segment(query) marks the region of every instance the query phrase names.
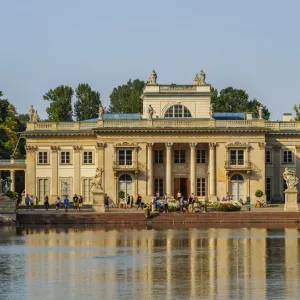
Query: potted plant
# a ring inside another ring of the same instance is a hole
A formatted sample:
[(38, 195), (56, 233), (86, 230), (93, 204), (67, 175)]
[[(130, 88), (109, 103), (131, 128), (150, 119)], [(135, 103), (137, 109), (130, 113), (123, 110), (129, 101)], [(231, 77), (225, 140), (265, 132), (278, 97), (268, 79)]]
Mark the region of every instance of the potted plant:
[(119, 208), (123, 208), (123, 204), (122, 201), (123, 201), (125, 197), (125, 193), (122, 189), (121, 192), (120, 190), (118, 194), (119, 202)]
[(256, 207), (261, 207), (261, 202), (260, 198), (263, 196), (263, 192), (262, 191), (258, 189), (257, 191), (256, 189), (255, 195), (258, 199), (257, 202)]

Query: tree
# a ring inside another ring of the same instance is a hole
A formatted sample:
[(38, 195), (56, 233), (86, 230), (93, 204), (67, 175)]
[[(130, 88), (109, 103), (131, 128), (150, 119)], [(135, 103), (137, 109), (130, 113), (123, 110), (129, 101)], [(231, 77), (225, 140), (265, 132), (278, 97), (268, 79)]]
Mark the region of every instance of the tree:
[(47, 93), (43, 95), (43, 99), (51, 102), (49, 107), (46, 110), (46, 111), (48, 115), (48, 120), (51, 121), (72, 121), (72, 117), (73, 113), (72, 108), (72, 97), (74, 93), (72, 87), (62, 85), (57, 87), (53, 90), (54, 89), (50, 89)]
[(298, 105), (294, 105), (294, 107), (293, 108), (296, 114), (295, 121), (300, 121), (300, 104)]
[(87, 84), (81, 84), (83, 83), (79, 84), (75, 91), (77, 100), (75, 101), (74, 108), (74, 114), (77, 121), (85, 120), (90, 119), (96, 118), (98, 117), (99, 105), (101, 104), (100, 97), (100, 93), (96, 91), (93, 91), (89, 85)]
[(126, 84), (113, 89), (112, 93), (110, 95), (110, 102), (109, 111), (112, 113), (142, 113), (143, 108), (141, 96), (146, 82), (136, 79), (133, 81), (129, 80)]
[[(221, 90), (219, 94), (217, 90), (212, 87), (211, 90), (212, 93), (211, 102), (213, 106), (213, 111), (218, 112), (251, 112), (254, 118), (258, 118), (258, 112), (257, 107), (261, 104), (258, 100), (254, 98), (255, 99), (249, 101), (249, 97), (245, 90), (237, 89), (230, 87)], [(263, 112), (263, 118), (269, 121), (270, 113), (269, 111), (265, 106)]]

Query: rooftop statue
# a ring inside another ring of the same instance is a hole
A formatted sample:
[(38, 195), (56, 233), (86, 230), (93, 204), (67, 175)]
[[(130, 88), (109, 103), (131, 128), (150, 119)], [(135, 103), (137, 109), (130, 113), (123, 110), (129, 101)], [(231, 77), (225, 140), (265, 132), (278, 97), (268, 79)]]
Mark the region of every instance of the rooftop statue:
[(104, 113), (106, 108), (104, 107), (100, 104), (99, 107), (99, 120), (102, 120), (103, 118)]
[(199, 84), (201, 85), (205, 85), (206, 83), (205, 78), (206, 80), (206, 75), (204, 71), (202, 70), (200, 71), (200, 75)]
[(38, 114), (36, 109), (33, 114), (32, 121), (33, 122), (39, 122), (40, 120), (39, 116), (38, 115)]
[(153, 70), (147, 82), (147, 84), (152, 85), (157, 85), (156, 79), (157, 81), (157, 75), (155, 71), (156, 70)]
[(260, 121), (262, 119), (263, 109), (264, 107), (261, 103), (259, 107), (258, 105), (257, 108)]
[(290, 190), (297, 190), (296, 186), (298, 183), (298, 178), (295, 173), (296, 172), (288, 168), (285, 168), (283, 175), (284, 180), (286, 181), (287, 187)]
[(148, 111), (148, 117), (152, 119), (153, 117), (153, 115), (155, 112), (152, 106), (150, 105), (149, 104)]
[(33, 119), (35, 111), (33, 107), (33, 105), (30, 106), (29, 115), (29, 119), (30, 117), (29, 122), (34, 122)]
[(213, 120), (213, 106), (214, 105), (210, 104), (209, 114), (210, 118), (210, 120)]
[(193, 81), (193, 85), (199, 85), (199, 78), (198, 74), (196, 74)]

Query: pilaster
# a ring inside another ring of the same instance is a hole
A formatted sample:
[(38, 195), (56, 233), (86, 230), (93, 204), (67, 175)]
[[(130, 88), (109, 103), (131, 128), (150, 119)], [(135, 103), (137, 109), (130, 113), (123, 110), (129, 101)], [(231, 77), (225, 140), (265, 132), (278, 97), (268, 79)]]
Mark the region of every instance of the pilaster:
[(11, 187), (11, 191), (14, 192), (15, 192), (15, 170), (10, 170)]
[(280, 192), (281, 183), (280, 164), (280, 153), (281, 147), (279, 146), (273, 146), (274, 154), (274, 194), (272, 200), (273, 201), (277, 202), (281, 202), (282, 200), (282, 198)]
[(167, 143), (165, 144), (166, 146), (166, 192), (168, 196), (172, 196), (172, 149), (173, 143)]
[(50, 203), (54, 203), (58, 195), (58, 158), (59, 146), (51, 146), (51, 161), (52, 173), (51, 186), (51, 190)]
[(147, 194), (148, 196), (152, 196), (154, 192), (153, 179), (154, 174), (153, 169), (153, 143), (147, 143), (147, 162), (148, 172), (147, 189)]
[[(81, 194), (80, 183), (80, 179), (81, 161), (81, 153), (82, 147), (77, 145), (75, 146), (73, 146), (74, 158), (74, 194), (80, 195)], [(71, 197), (71, 195), (68, 196)]]
[(26, 146), (26, 164), (27, 170), (26, 191), (29, 195), (33, 195), (36, 196), (36, 152), (38, 149), (38, 147), (34, 146)]
[(191, 154), (190, 163), (190, 192), (196, 194), (196, 149), (197, 143), (190, 143)]
[(210, 200), (215, 201), (217, 200), (216, 193), (216, 153), (215, 154), (216, 150), (215, 151), (217, 144), (215, 143), (209, 143), (209, 165), (210, 183), (210, 194), (209, 198)]

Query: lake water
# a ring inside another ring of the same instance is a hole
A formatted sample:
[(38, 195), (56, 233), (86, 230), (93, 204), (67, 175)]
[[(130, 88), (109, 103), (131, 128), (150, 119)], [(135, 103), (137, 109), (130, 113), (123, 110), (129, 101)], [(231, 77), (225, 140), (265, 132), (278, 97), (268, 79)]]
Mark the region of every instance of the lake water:
[(300, 299), (300, 266), (299, 261), (300, 253), (299, 236), (300, 232), (295, 228), (181, 228), (173, 229), (147, 228), (143, 226), (139, 228), (67, 228), (18, 229), (10, 227), (0, 228), (0, 299), (144, 299)]

